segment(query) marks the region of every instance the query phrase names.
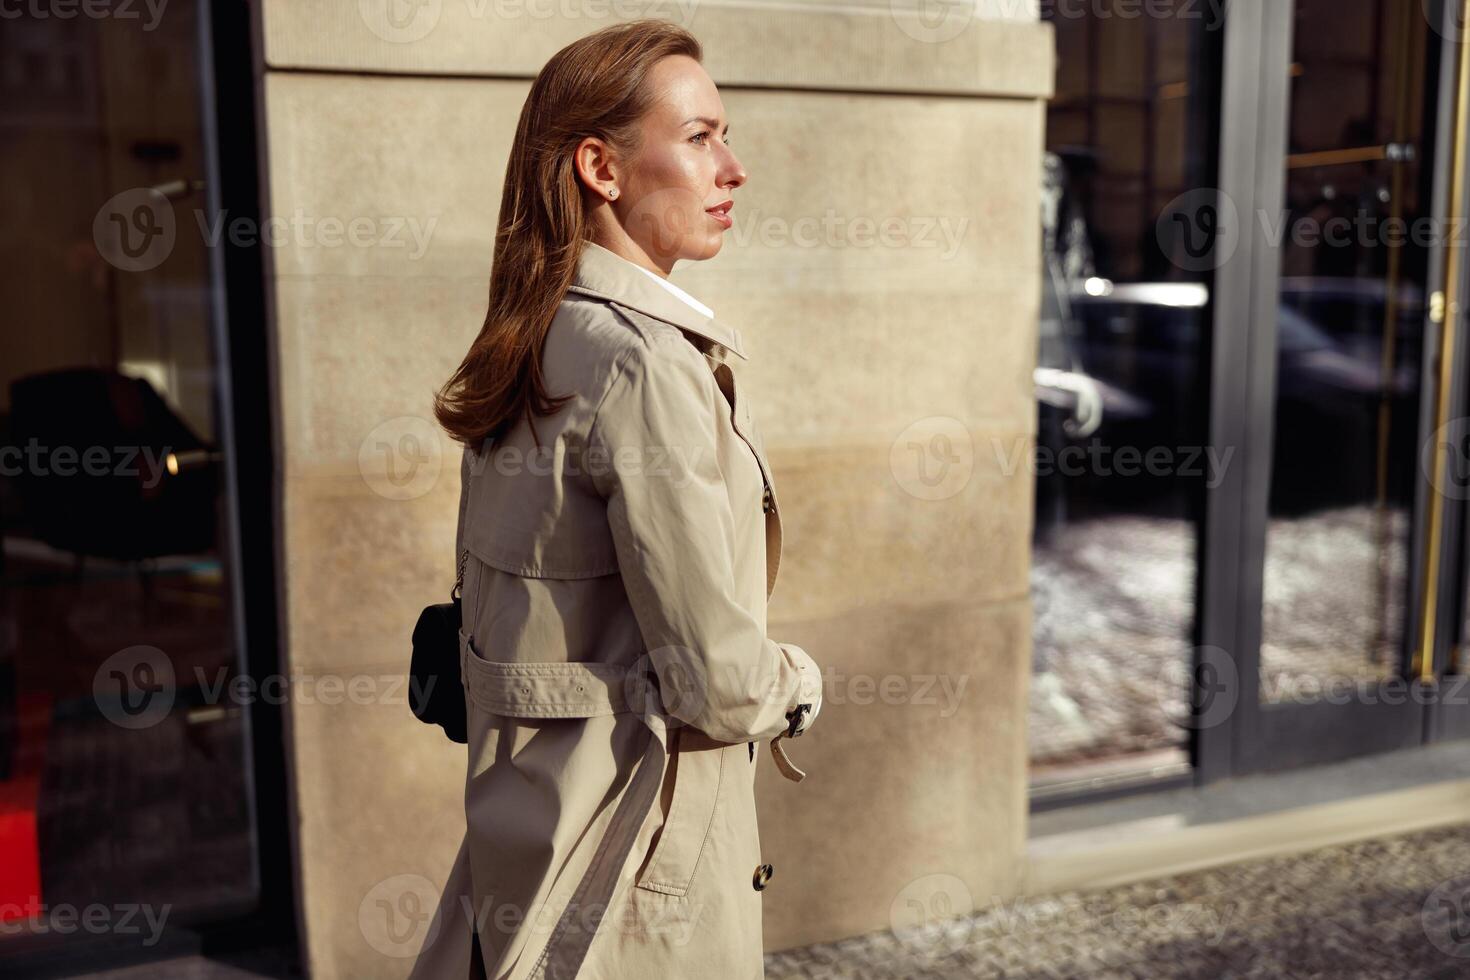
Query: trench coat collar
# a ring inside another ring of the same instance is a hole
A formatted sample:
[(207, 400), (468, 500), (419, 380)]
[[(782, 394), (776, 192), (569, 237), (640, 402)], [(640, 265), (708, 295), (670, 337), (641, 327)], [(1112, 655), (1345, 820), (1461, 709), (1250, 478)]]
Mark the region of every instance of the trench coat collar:
[(738, 330), (701, 313), (649, 278), (637, 265), (589, 239), (583, 242), (571, 291), (618, 303), (659, 319), (718, 344), (742, 359), (748, 359)]

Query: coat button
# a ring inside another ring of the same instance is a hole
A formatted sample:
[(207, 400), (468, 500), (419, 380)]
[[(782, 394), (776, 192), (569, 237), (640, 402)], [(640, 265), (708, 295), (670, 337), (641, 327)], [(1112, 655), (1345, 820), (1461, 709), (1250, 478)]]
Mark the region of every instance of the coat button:
[(769, 864), (761, 864), (756, 868), (753, 878), (753, 883), (754, 889), (758, 891), (763, 890), (773, 874), (773, 866)]
[(772, 502), (770, 489), (768, 487), (763, 490), (762, 507), (764, 513), (770, 513), (772, 509)]

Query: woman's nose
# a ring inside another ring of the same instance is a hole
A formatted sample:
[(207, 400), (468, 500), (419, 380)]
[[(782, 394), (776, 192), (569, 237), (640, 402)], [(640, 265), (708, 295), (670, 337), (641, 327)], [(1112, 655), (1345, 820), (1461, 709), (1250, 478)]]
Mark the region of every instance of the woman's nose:
[(722, 176), (721, 186), (733, 188), (741, 186), (746, 182), (747, 176), (746, 172), (739, 160), (731, 150), (727, 150), (727, 158), (722, 169), (721, 178)]

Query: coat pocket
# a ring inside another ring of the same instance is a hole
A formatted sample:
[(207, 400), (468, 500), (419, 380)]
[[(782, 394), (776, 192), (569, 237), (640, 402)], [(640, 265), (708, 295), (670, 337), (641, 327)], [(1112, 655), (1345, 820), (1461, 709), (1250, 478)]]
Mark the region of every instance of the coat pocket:
[(651, 851), (636, 883), (639, 888), (674, 896), (685, 896), (693, 882), (713, 831), (723, 777), (725, 753), (719, 743), (689, 745), (689, 728), (675, 729), (675, 740), (664, 790), (669, 791), (668, 781), (672, 781), (672, 792), (664, 824), (658, 831)]

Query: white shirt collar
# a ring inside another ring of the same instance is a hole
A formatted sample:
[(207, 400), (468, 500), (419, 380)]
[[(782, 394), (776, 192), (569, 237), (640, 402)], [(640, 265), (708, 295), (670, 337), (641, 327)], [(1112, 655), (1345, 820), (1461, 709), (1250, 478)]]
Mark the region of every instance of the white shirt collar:
[(638, 264), (630, 262), (635, 267), (683, 301), (706, 317), (713, 319), (714, 315), (712, 310), (666, 278), (658, 275)]

